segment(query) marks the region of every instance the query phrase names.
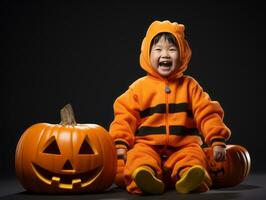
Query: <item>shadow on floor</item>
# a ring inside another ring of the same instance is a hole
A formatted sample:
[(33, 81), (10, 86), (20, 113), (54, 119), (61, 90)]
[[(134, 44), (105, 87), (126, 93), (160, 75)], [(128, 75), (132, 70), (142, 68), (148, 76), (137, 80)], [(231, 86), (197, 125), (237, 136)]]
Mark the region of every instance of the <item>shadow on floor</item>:
[(128, 194), (125, 190), (117, 188), (113, 188), (103, 193), (97, 194), (83, 194), (71, 195), (73, 194), (67, 195), (56, 195), (38, 194), (27, 192), (27, 191), (14, 194), (5, 196), (0, 199), (2, 200), (7, 199), (12, 200), (12, 199), (16, 200), (33, 199), (37, 199), (41, 200), (42, 199), (51, 200), (55, 199), (60, 200), (73, 200), (71, 199), (84, 200), (92, 199), (99, 200), (105, 200), (109, 199), (116, 200), (127, 200), (125, 199), (132, 200), (150, 200), (148, 199), (157, 200), (165, 199), (170, 200), (203, 200), (210, 199), (221, 200), (225, 200), (242, 199), (244, 191), (248, 191), (261, 188), (261, 187), (253, 185), (241, 185), (231, 188), (225, 188), (214, 190), (209, 191), (211, 192), (204, 193), (186, 194), (185, 195), (177, 194), (174, 190), (168, 191), (161, 195), (147, 195), (143, 196), (135, 195)]
[(223, 188), (217, 189), (220, 191), (236, 191), (247, 190), (258, 189), (263, 187), (255, 185), (242, 184), (234, 187), (228, 188)]

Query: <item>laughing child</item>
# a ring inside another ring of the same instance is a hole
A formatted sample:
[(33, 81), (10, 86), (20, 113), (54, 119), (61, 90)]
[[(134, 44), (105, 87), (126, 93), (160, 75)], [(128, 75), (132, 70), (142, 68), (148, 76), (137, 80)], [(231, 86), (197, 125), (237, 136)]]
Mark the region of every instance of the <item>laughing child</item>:
[(124, 174), (128, 192), (135, 193), (162, 194), (165, 189), (165, 183), (162, 176), (167, 172), (171, 174), (171, 181), (174, 185), (177, 192), (182, 193), (201, 192), (208, 191), (211, 184), (211, 180), (206, 170), (207, 164), (206, 157), (201, 147), (203, 137), (205, 143), (213, 148), (214, 157), (216, 161), (223, 161), (225, 158), (225, 141), (229, 139), (230, 135), (230, 131), (223, 122), (223, 110), (217, 101), (212, 101), (209, 96), (202, 88), (196, 80), (189, 76), (182, 75), (187, 68), (191, 55), (191, 50), (185, 38), (184, 31), (184, 25), (168, 21), (154, 21), (148, 29), (141, 46), (140, 63), (141, 67), (147, 72), (146, 76), (139, 79), (129, 86), (129, 89), (116, 99), (114, 106), (114, 113), (115, 117), (110, 126), (110, 133), (113, 138), (116, 145), (118, 157), (122, 156), (127, 157), (125, 167)]

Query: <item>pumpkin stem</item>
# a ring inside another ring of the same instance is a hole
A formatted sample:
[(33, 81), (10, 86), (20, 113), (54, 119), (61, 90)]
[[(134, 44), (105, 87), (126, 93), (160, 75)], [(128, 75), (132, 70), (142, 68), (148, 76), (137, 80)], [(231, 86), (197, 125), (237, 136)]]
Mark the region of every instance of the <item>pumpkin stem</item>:
[(72, 107), (71, 104), (68, 104), (64, 106), (60, 111), (61, 120), (60, 124), (63, 125), (71, 125), (73, 126), (77, 125), (77, 124), (75, 120), (74, 112)]

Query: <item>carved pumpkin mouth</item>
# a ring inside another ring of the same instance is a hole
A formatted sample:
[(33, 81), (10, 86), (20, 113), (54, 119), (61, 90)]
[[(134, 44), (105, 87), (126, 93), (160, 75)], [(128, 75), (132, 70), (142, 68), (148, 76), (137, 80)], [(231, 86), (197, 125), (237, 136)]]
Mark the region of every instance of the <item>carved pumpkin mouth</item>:
[(38, 165), (32, 162), (32, 166), (33, 170), (39, 179), (43, 182), (54, 187), (56, 187), (64, 189), (82, 188), (88, 186), (98, 178), (98, 177), (101, 173), (103, 169), (104, 168), (98, 167), (88, 172), (76, 174), (57, 174), (47, 170)]

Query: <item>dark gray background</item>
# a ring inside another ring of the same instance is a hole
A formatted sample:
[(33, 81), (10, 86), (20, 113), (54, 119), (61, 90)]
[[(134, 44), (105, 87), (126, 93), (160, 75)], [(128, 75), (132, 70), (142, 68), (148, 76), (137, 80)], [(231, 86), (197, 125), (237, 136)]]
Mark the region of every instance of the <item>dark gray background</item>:
[(266, 82), (264, 73), (265, 63), (265, 7), (255, 1), (244, 3), (235, 3), (204, 1), (197, 3), (188, 3), (188, 1), (166, 1), (150, 3), (123, 3), (114, 1), (107, 4), (91, 4), (86, 1), (34, 1), (1, 1), (1, 29), (3, 34), (1, 38), (2, 49), (1, 62), (1, 115), (0, 125), (1, 131), (0, 177), (9, 177), (14, 176), (14, 158), (16, 145), (23, 131), (33, 124), (40, 122), (56, 123), (60, 121), (59, 111), (66, 103), (71, 103), (75, 110), (76, 118), (79, 123), (98, 123), (107, 129), (113, 118), (112, 105), (115, 98), (127, 89), (128, 85), (146, 73), (139, 66), (139, 56), (141, 42), (150, 23), (157, 19), (162, 20), (167, 19), (185, 24), (186, 28), (186, 37), (193, 51), (192, 59), (186, 73), (194, 77), (210, 95), (213, 100), (219, 100), (225, 111), (225, 121), (232, 131), (232, 137), (228, 143), (244, 145), (249, 151), (252, 161), (252, 172), (258, 172), (265, 171), (265, 143), (265, 90)]

